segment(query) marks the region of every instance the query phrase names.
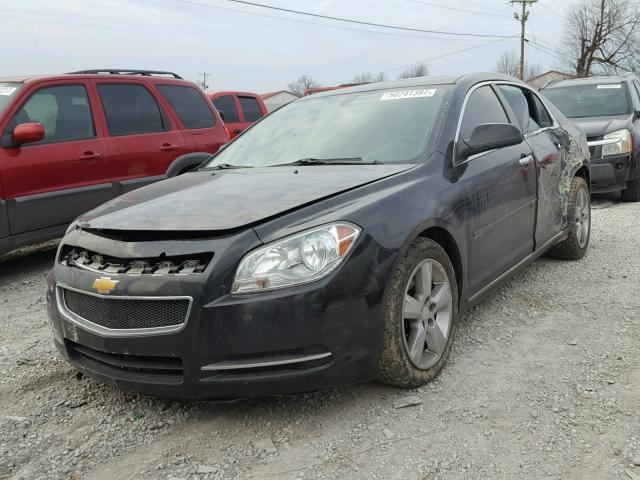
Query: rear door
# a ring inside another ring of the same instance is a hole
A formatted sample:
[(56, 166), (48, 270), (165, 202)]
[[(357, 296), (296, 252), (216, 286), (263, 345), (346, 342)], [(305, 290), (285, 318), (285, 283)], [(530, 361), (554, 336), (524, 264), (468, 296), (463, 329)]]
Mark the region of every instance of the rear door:
[(240, 107), (234, 94), (225, 94), (215, 98), (213, 101), (214, 106), (222, 116), (222, 118), (230, 133), (232, 139), (243, 131), (243, 122), (240, 116)]
[(201, 152), (214, 153), (228, 140), (224, 129), (216, 118), (211, 103), (203, 93), (194, 87), (186, 85), (164, 84), (157, 84), (156, 88), (178, 117), (183, 127), (183, 134), (188, 140), (194, 152)]
[[(79, 80), (36, 85), (25, 93), (25, 100), (19, 104), (7, 115), (10, 119), (2, 131), (3, 158), (2, 178), (11, 234), (17, 234), (70, 223), (74, 218), (111, 198), (112, 189), (105, 161), (107, 151), (104, 139), (98, 135), (94, 121), (95, 112), (91, 104), (86, 82)], [(41, 141), (16, 147), (12, 146), (11, 136), (16, 124), (35, 122), (44, 125), (45, 137)]]
[(552, 118), (537, 95), (529, 89), (510, 85), (499, 85), (498, 89), (509, 106), (517, 124), (523, 132), (526, 140), (533, 150), (538, 178), (538, 203), (536, 219), (535, 240), (536, 248), (540, 247), (560, 233), (563, 227), (563, 216), (564, 194), (561, 189), (563, 151), (561, 143), (566, 142), (566, 135), (558, 125), (554, 125)]
[(108, 81), (96, 80), (95, 84), (100, 99), (102, 115), (106, 124), (108, 149), (107, 166), (119, 194), (163, 178), (169, 166), (175, 159), (189, 150), (177, 124), (172, 120), (153, 93), (144, 82), (126, 81)]
[[(472, 292), (477, 292), (533, 252), (536, 208), (536, 174), (531, 147), (524, 141), (518, 145), (494, 150), (471, 157), (459, 163), (457, 167), (463, 173), (461, 179), (466, 187), (469, 217), (469, 279)], [(506, 112), (492, 86), (486, 85), (473, 90), (470, 94), (463, 112), (458, 141), (469, 138), (474, 128), (480, 124), (510, 122)]]

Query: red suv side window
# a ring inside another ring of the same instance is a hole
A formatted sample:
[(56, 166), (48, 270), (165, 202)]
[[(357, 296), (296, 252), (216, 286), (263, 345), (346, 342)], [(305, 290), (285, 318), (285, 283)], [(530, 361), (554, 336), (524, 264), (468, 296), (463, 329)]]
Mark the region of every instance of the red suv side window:
[(255, 97), (245, 96), (240, 96), (239, 94), (238, 98), (244, 115), (244, 122), (255, 122), (263, 116), (259, 103)]
[(153, 96), (145, 86), (135, 84), (111, 83), (98, 85), (98, 90), (104, 110), (110, 135), (116, 136), (166, 131), (170, 128), (169, 123), (164, 113)]
[(40, 141), (25, 146), (95, 138), (96, 134), (89, 99), (84, 85), (61, 85), (42, 88), (34, 92), (14, 116), (5, 131), (4, 135), (10, 135), (16, 125), (24, 123), (41, 123), (45, 130), (45, 137)]
[(211, 110), (200, 93), (194, 88), (186, 86), (172, 85), (157, 85), (157, 89), (174, 110), (179, 117), (184, 126), (189, 129), (209, 128), (215, 126), (215, 118)]

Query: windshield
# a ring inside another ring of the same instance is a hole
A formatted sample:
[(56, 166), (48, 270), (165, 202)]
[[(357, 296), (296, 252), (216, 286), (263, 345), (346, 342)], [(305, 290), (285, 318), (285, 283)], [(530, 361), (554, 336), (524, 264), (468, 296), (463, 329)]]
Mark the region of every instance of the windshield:
[(438, 120), (441, 108), (449, 86), (416, 87), (332, 95), (327, 97), (309, 98), (289, 104), (265, 118), (215, 156), (204, 168), (209, 168), (219, 165), (254, 167), (281, 165), (307, 159), (315, 159), (339, 162), (340, 160), (367, 163), (392, 163), (417, 162)]
[(593, 117), (622, 115), (630, 113), (628, 94), (625, 84), (617, 83), (605, 83), (601, 84), (580, 85), (554, 88), (541, 91), (567, 118)]
[(15, 96), (22, 86), (22, 83), (12, 82), (0, 82), (0, 112), (2, 112), (11, 101), (14, 96)]

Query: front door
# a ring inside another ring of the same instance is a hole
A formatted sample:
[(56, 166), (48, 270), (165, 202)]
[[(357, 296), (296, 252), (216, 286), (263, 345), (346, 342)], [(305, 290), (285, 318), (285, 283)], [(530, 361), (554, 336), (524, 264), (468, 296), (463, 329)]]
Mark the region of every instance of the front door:
[[(11, 235), (67, 224), (78, 216), (111, 198), (112, 188), (105, 162), (106, 150), (104, 139), (97, 135), (94, 120), (94, 115), (85, 84), (80, 81), (40, 87), (29, 93), (27, 99), (11, 115), (11, 119), (2, 134), (2, 144), (5, 151), (2, 168), (2, 180)], [(18, 146), (12, 145), (11, 136), (16, 124), (36, 122), (44, 125), (45, 135), (42, 141)]]
[(223, 120), (229, 131), (231, 138), (232, 139), (244, 130), (244, 128), (242, 120), (239, 112), (238, 103), (234, 95), (230, 94), (226, 94), (218, 97), (213, 100), (213, 103), (215, 107), (221, 115)]
[[(457, 168), (462, 172), (461, 180), (468, 188), (466, 192), (470, 215), (468, 235), (470, 248), (469, 265), (470, 292), (474, 294), (533, 252), (536, 208), (536, 172), (531, 147), (524, 141), (518, 145), (490, 151), (465, 160)], [(458, 139), (468, 139), (476, 125), (490, 123), (509, 123), (509, 119), (492, 86), (487, 85), (474, 90), (470, 95), (464, 112)]]

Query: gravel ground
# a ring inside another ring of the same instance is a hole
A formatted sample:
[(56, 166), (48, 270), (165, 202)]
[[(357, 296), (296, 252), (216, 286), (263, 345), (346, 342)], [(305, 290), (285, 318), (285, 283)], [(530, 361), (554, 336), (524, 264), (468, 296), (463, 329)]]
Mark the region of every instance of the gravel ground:
[(56, 355), (45, 313), (45, 276), (54, 258), (53, 244), (18, 252), (0, 261), (0, 478), (18, 479), (361, 479), (640, 479), (640, 315), (639, 204), (622, 204), (602, 198), (595, 203), (591, 249), (583, 261), (572, 263), (541, 259), (463, 317), (450, 363), (436, 382), (413, 391), (400, 390), (373, 383), (313, 394), (229, 403), (179, 402), (126, 393), (79, 375)]

